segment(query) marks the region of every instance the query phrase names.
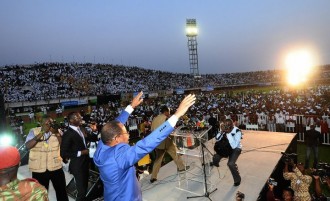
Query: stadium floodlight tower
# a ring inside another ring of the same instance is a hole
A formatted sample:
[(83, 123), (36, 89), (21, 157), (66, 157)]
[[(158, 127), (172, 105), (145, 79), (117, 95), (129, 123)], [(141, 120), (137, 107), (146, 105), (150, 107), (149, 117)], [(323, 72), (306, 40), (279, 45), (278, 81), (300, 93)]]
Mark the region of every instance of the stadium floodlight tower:
[(197, 28), (196, 19), (186, 19), (186, 35), (188, 38), (189, 59), (190, 65), (190, 74), (194, 76), (194, 78), (200, 78), (198, 64), (197, 42), (198, 29)]

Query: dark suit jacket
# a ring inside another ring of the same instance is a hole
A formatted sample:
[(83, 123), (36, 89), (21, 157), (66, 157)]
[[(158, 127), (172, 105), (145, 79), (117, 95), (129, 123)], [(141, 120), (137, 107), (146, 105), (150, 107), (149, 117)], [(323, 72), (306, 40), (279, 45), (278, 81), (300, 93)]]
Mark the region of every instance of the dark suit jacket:
[(79, 133), (70, 127), (69, 127), (67, 131), (63, 134), (60, 152), (61, 156), (65, 162), (66, 159), (70, 159), (69, 170), (73, 175), (77, 172), (84, 171), (88, 171), (90, 158), (89, 159), (89, 155), (82, 155), (79, 157), (77, 157), (78, 153), (78, 151), (81, 151), (87, 149), (84, 144), (83, 140)]

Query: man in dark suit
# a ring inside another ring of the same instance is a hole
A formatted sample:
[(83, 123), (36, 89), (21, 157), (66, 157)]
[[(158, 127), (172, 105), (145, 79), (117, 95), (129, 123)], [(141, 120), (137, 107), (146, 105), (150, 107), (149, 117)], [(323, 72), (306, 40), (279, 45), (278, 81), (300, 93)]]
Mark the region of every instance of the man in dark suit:
[(68, 129), (63, 135), (61, 147), (61, 156), (65, 162), (70, 159), (69, 170), (71, 174), (73, 174), (75, 180), (77, 191), (78, 191), (76, 200), (81, 201), (85, 200), (85, 197), (87, 192), (89, 172), (89, 161), (90, 163), (89, 154), (89, 150), (86, 145), (85, 137), (83, 133), (80, 129), (82, 119), (81, 115), (77, 112), (73, 112), (68, 115), (68, 120), (70, 124)]
[(210, 113), (210, 118), (208, 120), (209, 125), (213, 126), (212, 127), (208, 133), (208, 139), (211, 139), (215, 137), (218, 132), (219, 128), (219, 125), (217, 119), (212, 115), (214, 114)]

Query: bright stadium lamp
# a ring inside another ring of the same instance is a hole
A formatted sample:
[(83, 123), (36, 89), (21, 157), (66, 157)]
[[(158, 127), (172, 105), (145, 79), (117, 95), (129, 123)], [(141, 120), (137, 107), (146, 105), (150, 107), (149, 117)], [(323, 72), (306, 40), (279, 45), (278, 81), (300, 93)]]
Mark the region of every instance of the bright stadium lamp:
[(198, 35), (198, 31), (196, 21), (196, 19), (187, 19), (186, 22), (186, 36), (196, 36)]

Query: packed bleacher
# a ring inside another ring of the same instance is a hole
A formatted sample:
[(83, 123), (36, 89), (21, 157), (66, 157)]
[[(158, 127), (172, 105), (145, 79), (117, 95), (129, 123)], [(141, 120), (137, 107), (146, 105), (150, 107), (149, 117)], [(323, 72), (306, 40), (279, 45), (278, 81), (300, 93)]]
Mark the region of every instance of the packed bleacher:
[(239, 85), (245, 84), (277, 82), (280, 78), (279, 71), (261, 71), (241, 73), (213, 74), (207, 74), (197, 81), (192, 82), (192, 78), (189, 74), (175, 73), (132, 67), (113, 65), (66, 63), (43, 63), (41, 64), (27, 65), (5, 66), (0, 68), (0, 88), (5, 97), (5, 102), (20, 102), (25, 101), (48, 100), (60, 98), (65, 98), (85, 96), (93, 96), (106, 93), (110, 93), (114, 94), (141, 91), (154, 91), (181, 88), (186, 89), (195, 87), (214, 86)]
[[(175, 89), (180, 88), (185, 89), (209, 86), (221, 86), (255, 84), (263, 84), (278, 83), (283, 81), (282, 70), (276, 70), (259, 71), (239, 73), (211, 74), (205, 74), (198, 80), (192, 81), (192, 77), (188, 74), (178, 73), (174, 73), (163, 71), (146, 69), (137, 67), (130, 67), (117, 65), (95, 64), (85, 63), (87, 64), (73, 63), (41, 63), (43, 64), (24, 65), (6, 66), (0, 67), (0, 90), (5, 96), (5, 102), (20, 102), (27, 101), (46, 100), (86, 96), (93, 96), (108, 93), (116, 94), (140, 91), (153, 91)], [(329, 74), (329, 66), (320, 67), (322, 73), (317, 74), (317, 80), (327, 79)]]

